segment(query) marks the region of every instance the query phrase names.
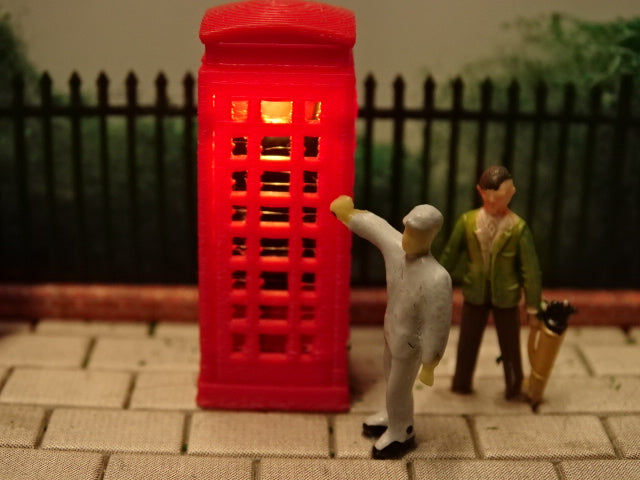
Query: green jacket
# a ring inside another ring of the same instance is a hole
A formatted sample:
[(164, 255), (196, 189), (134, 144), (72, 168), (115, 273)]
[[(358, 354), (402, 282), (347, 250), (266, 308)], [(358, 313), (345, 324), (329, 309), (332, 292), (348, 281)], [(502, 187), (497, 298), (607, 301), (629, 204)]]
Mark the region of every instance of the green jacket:
[(472, 304), (481, 305), (489, 303), (497, 308), (508, 308), (518, 306), (523, 289), (527, 307), (538, 309), (541, 301), (541, 275), (532, 235), (525, 222), (519, 217), (512, 228), (504, 232), (495, 240), (489, 257), (490, 267), (485, 269), (480, 243), (476, 234), (476, 218), (480, 209), (464, 213), (457, 222), (440, 259), (440, 263), (450, 272), (462, 267), (462, 290), (465, 301)]

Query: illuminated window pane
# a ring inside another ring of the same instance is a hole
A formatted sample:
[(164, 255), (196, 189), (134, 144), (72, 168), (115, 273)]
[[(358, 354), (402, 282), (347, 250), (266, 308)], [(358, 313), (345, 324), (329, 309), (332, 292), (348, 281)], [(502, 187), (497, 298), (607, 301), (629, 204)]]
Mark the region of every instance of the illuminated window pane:
[(310, 321), (315, 319), (315, 307), (310, 305), (302, 305), (301, 308), (301, 320), (306, 321)]
[(302, 290), (307, 291), (314, 291), (315, 289), (315, 274), (313, 273), (303, 273), (301, 278), (302, 282)]
[(313, 101), (305, 101), (305, 120), (308, 122), (319, 122), (321, 113), (321, 103)]
[(261, 101), (260, 107), (261, 109), (261, 117), (263, 122), (268, 123), (291, 123), (292, 119), (292, 108), (293, 102), (289, 101)]
[(281, 335), (271, 335), (263, 334), (259, 336), (259, 348), (261, 353), (286, 353), (287, 336)]
[(246, 343), (246, 335), (237, 333), (233, 333), (232, 336), (232, 351), (236, 353), (240, 353), (244, 352)]
[(288, 314), (288, 305), (260, 305), (259, 307), (261, 320), (287, 320)]
[(289, 239), (280, 239), (262, 238), (260, 241), (260, 248), (261, 246), (260, 254), (261, 256), (282, 257), (287, 257), (289, 253)]
[(244, 221), (246, 220), (247, 210), (246, 206), (241, 206), (236, 205), (232, 206), (232, 221)]
[(231, 152), (233, 156), (247, 156), (247, 144), (248, 140), (247, 137), (236, 137), (232, 139), (232, 152)]
[(318, 176), (318, 172), (310, 171), (304, 171), (304, 182), (303, 193), (317, 193), (318, 189), (317, 190)]
[(261, 191), (276, 192), (289, 192), (290, 178), (290, 172), (283, 172), (265, 171), (261, 176)]
[(234, 271), (232, 274), (232, 288), (235, 289), (246, 289), (246, 279), (247, 275), (245, 271)]
[(319, 137), (312, 137), (304, 136), (304, 149), (305, 147), (304, 156), (307, 157), (318, 157), (319, 153)]
[(301, 335), (300, 340), (300, 347), (301, 351), (300, 353), (304, 355), (312, 354), (313, 353), (313, 349), (314, 337), (310, 335)]
[(237, 320), (245, 319), (246, 317), (247, 309), (246, 305), (237, 304), (233, 304), (235, 305), (232, 305), (232, 319)]
[(288, 272), (262, 272), (261, 275), (262, 283), (261, 290), (281, 290), (285, 291), (288, 290)]
[(243, 122), (247, 121), (248, 117), (248, 112), (249, 102), (246, 100), (235, 100), (231, 102), (231, 120), (238, 122)]
[(261, 213), (260, 222), (278, 222), (289, 223), (289, 208), (285, 207), (261, 207)]
[(234, 237), (232, 240), (232, 256), (244, 256), (246, 253), (246, 238), (240, 237)]
[(306, 223), (315, 223), (317, 219), (317, 209), (313, 207), (303, 207), (303, 222)]
[(316, 239), (302, 238), (302, 246), (303, 250), (302, 255), (303, 258), (314, 258), (316, 255)]
[(289, 159), (291, 154), (291, 137), (264, 137), (261, 142), (261, 159), (270, 160), (280, 160)]
[(248, 171), (238, 171), (232, 173), (232, 179), (233, 183), (232, 186), (232, 191), (247, 191), (247, 177)]

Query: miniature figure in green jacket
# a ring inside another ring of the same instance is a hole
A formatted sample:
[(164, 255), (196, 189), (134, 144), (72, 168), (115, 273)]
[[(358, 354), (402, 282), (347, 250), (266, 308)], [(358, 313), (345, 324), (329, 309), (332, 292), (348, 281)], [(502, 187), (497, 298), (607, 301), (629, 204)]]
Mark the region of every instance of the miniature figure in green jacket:
[(456, 366), (452, 388), (454, 392), (467, 394), (472, 392), (472, 380), (482, 336), (491, 311), (496, 326), (504, 370), (506, 387), (506, 398), (515, 399), (520, 397), (523, 376), (519, 339), (519, 302), (524, 291), (529, 323), (538, 323), (536, 316), (541, 302), (541, 276), (531, 232), (525, 222), (507, 207), (516, 191), (511, 175), (505, 167), (493, 166), (484, 171), (476, 187), (483, 201), (483, 207), (463, 214), (456, 224), (440, 259), (440, 263), (450, 272), (462, 268), (462, 290), (464, 299), (460, 328)]

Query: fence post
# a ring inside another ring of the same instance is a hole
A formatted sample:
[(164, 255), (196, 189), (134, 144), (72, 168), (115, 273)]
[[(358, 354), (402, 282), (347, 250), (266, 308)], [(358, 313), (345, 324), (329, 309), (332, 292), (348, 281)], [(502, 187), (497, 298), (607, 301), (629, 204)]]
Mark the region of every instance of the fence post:
[(137, 167), (137, 138), (136, 134), (137, 130), (136, 126), (137, 110), (137, 89), (138, 81), (136, 75), (131, 71), (127, 76), (125, 81), (126, 91), (126, 123), (127, 139), (126, 158), (127, 162), (129, 199), (130, 238), (132, 253), (133, 278), (140, 281), (141, 275), (141, 263), (140, 218), (140, 212)]
[(562, 216), (564, 201), (564, 194), (563, 189), (565, 184), (565, 180), (568, 158), (568, 150), (570, 131), (575, 105), (576, 94), (575, 85), (571, 83), (565, 86), (563, 98), (563, 106), (559, 116), (559, 131), (557, 157), (554, 179), (554, 187), (552, 191), (552, 206), (550, 227), (549, 230), (550, 248), (545, 250), (548, 252), (546, 265), (550, 270), (554, 278), (558, 278), (557, 271), (559, 249), (555, 246), (560, 237), (560, 220)]
[(398, 75), (393, 84), (393, 134), (392, 143), (391, 202), (390, 222), (397, 227), (401, 225), (402, 211), (402, 197), (404, 177), (404, 128), (405, 116), (404, 105), (405, 83), (402, 77)]
[(370, 73), (366, 78), (364, 85), (365, 87), (365, 101), (364, 106), (361, 112), (360, 117), (364, 119), (365, 124), (364, 137), (364, 141), (362, 146), (363, 156), (363, 175), (364, 179), (363, 186), (363, 197), (361, 201), (363, 205), (370, 205), (372, 198), (373, 155), (374, 119), (376, 80)]
[[(364, 119), (364, 136), (361, 147), (362, 155), (362, 198), (356, 201), (367, 209), (372, 204), (373, 160), (374, 127), (375, 111), (375, 99), (376, 81), (372, 74), (368, 74), (364, 83), (364, 104), (359, 113), (359, 118)], [(359, 273), (360, 282), (365, 283), (370, 283), (371, 275), (371, 258), (373, 251), (369, 243), (358, 237), (354, 237), (353, 241), (355, 246), (353, 250), (355, 252), (356, 260), (355, 264), (359, 266)]]
[(29, 196), (29, 182), (28, 177), (29, 173), (25, 132), (25, 85), (24, 78), (20, 75), (16, 75), (13, 80), (13, 117), (14, 139), (14, 151), (17, 177), (16, 182), (18, 197), (18, 220), (20, 227), (20, 236), (21, 240), (19, 246), (20, 260), (26, 271), (29, 279), (33, 276), (31, 254), (32, 247), (31, 224), (31, 208)]
[(103, 213), (103, 220), (105, 235), (105, 260), (103, 263), (107, 279), (113, 279), (114, 269), (114, 260), (113, 215), (111, 197), (111, 184), (108, 121), (109, 97), (109, 79), (105, 73), (101, 72), (98, 77), (96, 82), (98, 93), (98, 118), (99, 152), (100, 175), (101, 181), (101, 197)]
[(577, 267), (578, 278), (586, 278), (594, 262), (588, 262), (589, 246), (591, 242), (585, 240), (589, 238), (588, 229), (593, 224), (589, 223), (591, 210), (589, 210), (592, 190), (593, 182), (593, 176), (596, 153), (598, 127), (601, 121), (603, 89), (601, 85), (596, 85), (590, 90), (589, 99), (588, 114), (585, 137), (579, 207), (577, 230), (576, 238), (580, 239), (572, 252), (573, 264)]
[(528, 194), (526, 212), (526, 217), (529, 224), (533, 225), (536, 216), (537, 204), (538, 176), (538, 166), (540, 159), (540, 151), (542, 140), (542, 120), (546, 115), (547, 87), (545, 83), (539, 82), (535, 89), (535, 108), (532, 139), (529, 177)]
[[(486, 158), (486, 147), (488, 123), (491, 113), (492, 104), (493, 86), (492, 82), (487, 78), (480, 84), (480, 110), (478, 122), (475, 175), (474, 180), (477, 181), (481, 176), (485, 168)], [(480, 199), (474, 187), (471, 192), (471, 204), (475, 206), (479, 206)]]
[(502, 163), (510, 172), (513, 172), (515, 141), (516, 126), (519, 108), (519, 97), (520, 87), (517, 81), (513, 80), (510, 84), (507, 91), (507, 101), (508, 99), (505, 132), (505, 139)]
[(436, 86), (433, 78), (429, 76), (424, 83), (423, 90), (423, 114), (425, 124), (423, 130), (423, 144), (421, 164), (422, 172), (422, 182), (420, 192), (420, 197), (421, 203), (429, 203), (429, 186), (431, 179), (430, 171), (431, 163), (431, 150), (432, 146), (431, 142), (432, 138), (433, 119), (435, 103), (435, 90)]
[(458, 175), (458, 158), (459, 136), (461, 114), (463, 107), (463, 95), (464, 85), (462, 79), (459, 77), (452, 82), (452, 103), (450, 125), (450, 132), (448, 158), (449, 171), (447, 183), (445, 220), (443, 230), (447, 238), (451, 232), (453, 224), (453, 219), (456, 215), (456, 183)]
[(618, 93), (616, 114), (613, 125), (613, 143), (611, 148), (610, 175), (610, 183), (613, 187), (611, 193), (608, 211), (609, 215), (608, 229), (611, 245), (619, 245), (621, 248), (614, 249), (609, 271), (613, 276), (607, 279), (611, 284), (616, 285), (620, 284), (620, 273), (630, 267), (629, 262), (636, 254), (637, 246), (630, 242), (627, 233), (631, 222), (629, 218), (624, 218), (621, 213), (625, 197), (629, 193), (625, 187), (628, 183), (625, 168), (628, 143), (628, 129), (632, 103), (633, 79), (632, 75), (624, 75), (621, 79)]
[(52, 80), (48, 72), (44, 72), (39, 81), (41, 104), (40, 120), (42, 129), (42, 145), (45, 180), (45, 193), (49, 233), (48, 246), (48, 275), (56, 271), (59, 264), (57, 254), (61, 246), (58, 229), (57, 200), (55, 192), (55, 174), (53, 154), (52, 109)]
[(81, 108), (82, 104), (81, 95), (81, 79), (77, 72), (74, 72), (69, 80), (70, 96), (71, 145), (72, 175), (73, 180), (74, 206), (77, 227), (79, 260), (78, 270), (81, 278), (86, 280), (88, 272), (87, 231), (85, 208), (85, 204), (82, 158), (83, 154), (81, 126)]
[(164, 121), (168, 107), (167, 84), (167, 78), (163, 73), (159, 73), (155, 82), (156, 91), (155, 118), (155, 158), (156, 180), (156, 206), (157, 208), (156, 217), (158, 221), (158, 229), (159, 239), (161, 264), (158, 271), (163, 272), (163, 277), (168, 271), (168, 265), (167, 256), (169, 253), (167, 231), (167, 197), (165, 163), (165, 138)]
[(184, 100), (183, 111), (184, 137), (183, 142), (184, 162), (185, 184), (185, 204), (187, 224), (186, 232), (187, 234), (187, 251), (189, 280), (195, 282), (198, 280), (197, 271), (197, 234), (196, 211), (196, 156), (194, 148), (195, 136), (195, 122), (196, 104), (194, 95), (195, 89), (195, 80), (192, 74), (188, 74), (183, 78)]

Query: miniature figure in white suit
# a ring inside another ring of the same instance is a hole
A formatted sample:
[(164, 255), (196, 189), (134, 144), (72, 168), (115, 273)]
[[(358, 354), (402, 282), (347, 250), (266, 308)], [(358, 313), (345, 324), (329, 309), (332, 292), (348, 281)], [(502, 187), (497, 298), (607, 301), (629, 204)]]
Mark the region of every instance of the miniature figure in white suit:
[(442, 214), (432, 205), (418, 205), (402, 220), (405, 227), (403, 234), (396, 230), (383, 219), (368, 211), (356, 210), (350, 197), (343, 195), (332, 202), (331, 211), (353, 232), (369, 241), (379, 248), (385, 260), (388, 301), (384, 321), (385, 353), (384, 358), (385, 376), (387, 384), (386, 409), (367, 418), (363, 426), (364, 434), (368, 436), (380, 436), (373, 448), (373, 458), (397, 458), (415, 447), (415, 434), (413, 426), (413, 385), (421, 364), (420, 380), (427, 385), (434, 385), (434, 371), (444, 352), (451, 324), (452, 294), (451, 277), (430, 253), (431, 243), (441, 228), (443, 220)]

